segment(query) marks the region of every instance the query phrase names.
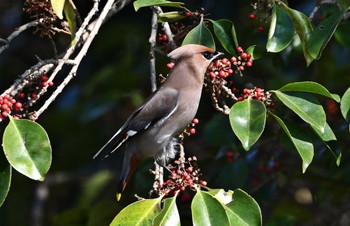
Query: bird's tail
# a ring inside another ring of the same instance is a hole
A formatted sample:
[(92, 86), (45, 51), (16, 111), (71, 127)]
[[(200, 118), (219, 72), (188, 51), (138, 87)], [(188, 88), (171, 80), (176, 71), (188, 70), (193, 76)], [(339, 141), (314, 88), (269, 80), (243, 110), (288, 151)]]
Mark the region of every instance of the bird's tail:
[[(134, 172), (136, 168), (140, 161), (139, 161), (138, 157), (134, 155), (130, 157), (130, 162), (124, 162), (123, 165), (122, 175), (121, 176), (118, 184), (116, 196), (118, 202), (121, 198), (121, 195), (130, 179)], [(129, 167), (125, 164), (130, 164)]]

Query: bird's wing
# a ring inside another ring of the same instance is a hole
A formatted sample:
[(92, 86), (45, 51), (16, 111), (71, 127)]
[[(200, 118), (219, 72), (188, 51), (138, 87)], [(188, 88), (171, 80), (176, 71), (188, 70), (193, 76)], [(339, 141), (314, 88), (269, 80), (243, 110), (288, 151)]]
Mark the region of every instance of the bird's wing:
[(103, 147), (95, 154), (93, 158), (95, 158), (103, 152), (106, 153), (105, 157), (106, 157), (117, 149), (125, 142), (130, 139), (134, 136), (150, 127), (155, 124), (161, 126), (167, 118), (168, 118), (174, 113), (177, 108), (178, 98), (178, 91), (175, 89), (167, 87), (162, 87), (155, 92), (146, 100), (144, 104), (133, 113), (126, 121), (123, 125)]

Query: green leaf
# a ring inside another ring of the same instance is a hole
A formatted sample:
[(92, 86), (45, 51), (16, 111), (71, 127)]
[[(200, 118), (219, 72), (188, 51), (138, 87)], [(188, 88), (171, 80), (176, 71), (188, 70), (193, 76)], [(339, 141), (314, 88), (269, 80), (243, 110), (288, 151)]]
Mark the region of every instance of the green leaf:
[(288, 121), (284, 121), (276, 115), (275, 115), (271, 113), (290, 139), (297, 150), (302, 159), (302, 171), (304, 174), (306, 170), (312, 161), (314, 154), (314, 148), (310, 138), (307, 135), (301, 128), (297, 126), (293, 123)]
[(65, 3), (65, 0), (51, 0), (52, 9), (59, 19), (63, 19), (63, 11)]
[(301, 82), (296, 82), (287, 84), (279, 89), (279, 91), (290, 91), (305, 92), (317, 94), (330, 98), (339, 103), (340, 102), (340, 98), (339, 95), (335, 94), (331, 94), (325, 87), (315, 82), (309, 81), (305, 81)]
[(350, 88), (348, 88), (344, 94), (341, 100), (340, 105), (341, 112), (343, 116), (349, 124), (350, 122)]
[(345, 47), (350, 48), (350, 35), (349, 37), (350, 31), (350, 21), (346, 21), (339, 24), (338, 27), (335, 32), (334, 36), (337, 42)]
[(71, 35), (71, 41), (72, 39), (71, 45), (74, 45), (76, 41), (75, 39), (76, 25), (76, 12), (75, 12), (73, 7), (69, 1), (68, 0), (64, 6), (64, 12), (70, 29)]
[(311, 95), (307, 93), (291, 92), (284, 92), (277, 90), (272, 90), (271, 92), (275, 93), (279, 100), (290, 109), (293, 111), (301, 118), (306, 122), (317, 128), (322, 132), (324, 132), (326, 121), (326, 115), (321, 105), (317, 99)]
[(266, 45), (266, 48), (268, 52), (279, 52), (283, 50), (289, 45), (293, 38), (295, 32), (292, 21), (286, 12), (276, 5), (274, 5), (270, 28), (269, 32), (268, 41)]
[(52, 158), (50, 142), (46, 132), (38, 123), (23, 119), (17, 120), (10, 117), (10, 121), (4, 132), (3, 139), (3, 146), (6, 157), (12, 166), (19, 172), (34, 180), (43, 180), (50, 167)]
[(261, 52), (260, 48), (259, 48), (255, 45), (251, 45), (253, 46), (249, 46), (246, 50), (247, 53), (251, 54), (252, 59), (255, 60), (261, 58), (261, 54), (262, 56)]
[(230, 221), (230, 225), (234, 225), (237, 226), (241, 225), (258, 226), (262, 225), (262, 217), (260, 208), (256, 201), (248, 194), (244, 191), (240, 189), (236, 189), (233, 193), (232, 197), (233, 201), (227, 204), (225, 209), (229, 216)]
[(215, 43), (212, 34), (202, 21), (198, 24), (198, 25), (189, 32), (184, 39), (182, 45), (191, 44), (198, 44), (206, 46), (215, 50)]
[(295, 29), (301, 41), (303, 48), (304, 57), (306, 61), (307, 65), (307, 66), (314, 60), (310, 54), (308, 53), (306, 45), (309, 38), (311, 34), (313, 29), (310, 21), (308, 17), (304, 14), (296, 10), (294, 10), (290, 8), (284, 3), (280, 1), (279, 3), (280, 3), (282, 7), (286, 12), (292, 20)]
[(175, 2), (164, 0), (136, 0), (138, 1), (134, 1), (134, 3), (133, 3), (135, 11), (137, 11), (141, 8), (143, 7), (158, 6), (174, 7), (179, 8), (183, 8), (184, 3), (182, 2)]
[(2, 154), (0, 154), (0, 207), (1, 207), (5, 200), (9, 191), (11, 183), (12, 169), (12, 168), (8, 163), (6, 160), (4, 155)]
[(224, 19), (215, 21), (211, 20), (211, 21), (213, 25), (214, 32), (221, 44), (225, 49), (228, 52), (233, 55), (237, 55), (235, 46), (238, 46), (237, 37), (232, 35), (234, 34), (231, 32), (235, 29), (233, 23), (229, 20)]
[(312, 33), (307, 42), (307, 50), (314, 59), (318, 59), (321, 57), (322, 53), (323, 50), (333, 35), (336, 29), (344, 14), (344, 12), (338, 12), (333, 15), (329, 17), (322, 21)]
[(231, 190), (227, 191), (227, 192), (223, 189), (211, 189), (207, 192), (210, 194), (214, 197), (221, 203), (226, 205), (227, 204), (233, 201), (233, 200), (232, 196), (234, 192)]
[(323, 133), (315, 127), (311, 126), (316, 133), (321, 139), (329, 150), (330, 150), (332, 154), (335, 158), (337, 166), (341, 165), (340, 164), (342, 154), (341, 153), (341, 149), (336, 137), (333, 131), (328, 124), (327, 122)]
[(191, 206), (192, 214), (193, 225), (196, 226), (196, 225), (200, 226), (204, 225), (208, 226), (213, 225), (213, 226), (222, 225), (230, 225), (229, 220), (223, 205), (214, 197), (208, 193), (200, 190), (197, 190), (196, 194), (193, 199)]
[(232, 106), (229, 117), (231, 126), (234, 132), (241, 142), (245, 150), (249, 150), (252, 145), (258, 140), (262, 133), (265, 127), (266, 117), (266, 107), (262, 102), (255, 100), (248, 99), (237, 103)]
[(158, 215), (154, 220), (152, 225), (163, 226), (179, 226), (180, 224), (180, 218), (178, 210), (176, 204), (176, 196), (175, 196), (171, 198), (166, 198), (164, 201), (164, 206), (160, 213)]
[(161, 13), (158, 15), (157, 21), (158, 23), (167, 22), (175, 22), (186, 18), (186, 16), (178, 11), (173, 11), (169, 12)]
[(142, 225), (152, 225), (153, 220), (159, 212), (158, 208), (161, 200), (161, 197), (154, 199), (146, 199), (135, 202), (131, 204), (126, 207), (115, 217), (110, 225), (110, 226), (127, 225), (139, 226)]

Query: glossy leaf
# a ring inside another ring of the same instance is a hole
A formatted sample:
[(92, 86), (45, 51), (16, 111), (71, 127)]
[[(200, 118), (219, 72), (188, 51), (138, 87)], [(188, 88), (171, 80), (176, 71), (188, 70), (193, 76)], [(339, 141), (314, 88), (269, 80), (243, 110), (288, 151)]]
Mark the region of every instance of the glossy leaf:
[(266, 45), (266, 48), (268, 52), (279, 52), (283, 50), (289, 45), (293, 38), (295, 32), (292, 21), (286, 12), (276, 5), (274, 5), (273, 10), (270, 27), (268, 41)]
[(189, 44), (198, 44), (206, 46), (215, 50), (215, 43), (212, 35), (208, 28), (207, 28), (203, 22), (201, 22), (187, 34), (183, 41), (182, 45)]
[(134, 1), (134, 3), (133, 3), (135, 11), (138, 11), (140, 8), (144, 7), (157, 6), (165, 6), (170, 7), (183, 8), (184, 3), (182, 2), (175, 2), (164, 0), (136, 0), (138, 1)]
[(289, 8), (285, 3), (281, 2), (279, 2), (283, 8), (292, 20), (295, 29), (302, 43), (304, 56), (305, 59), (308, 66), (313, 60), (314, 60), (307, 50), (307, 42), (311, 34), (313, 29), (310, 21), (308, 17), (304, 14), (296, 10)]
[(76, 40), (75, 41), (76, 24), (76, 14), (73, 7), (69, 1), (67, 1), (64, 7), (64, 12), (67, 19), (67, 20), (71, 34), (71, 41), (72, 39), (71, 45), (74, 45)]
[(246, 50), (247, 53), (251, 54), (252, 59), (255, 60), (261, 58), (261, 50), (255, 45), (251, 45), (253, 46), (249, 46)]
[(10, 117), (10, 121), (4, 132), (3, 139), (3, 146), (6, 157), (12, 166), (19, 172), (34, 180), (43, 180), (50, 167), (52, 158), (50, 142), (46, 132), (38, 123), (23, 119), (17, 120)]
[(180, 224), (180, 218), (178, 210), (176, 204), (176, 196), (173, 197), (164, 199), (164, 205), (161, 211), (158, 215), (154, 220), (152, 225), (165, 226), (179, 226)]
[(317, 128), (322, 132), (324, 132), (326, 121), (326, 115), (321, 105), (317, 99), (311, 95), (307, 93), (291, 92), (284, 92), (277, 90), (273, 91), (270, 91), (275, 93), (279, 100), (290, 109), (293, 111), (301, 118), (306, 122)]
[(6, 160), (4, 155), (2, 154), (0, 154), (0, 207), (1, 207), (5, 200), (9, 191), (11, 183), (12, 172), (12, 168), (8, 163)]
[(309, 81), (305, 81), (301, 82), (295, 82), (287, 84), (279, 89), (279, 91), (288, 91), (305, 92), (312, 93), (324, 96), (332, 99), (336, 101), (336, 102), (340, 102), (340, 98), (339, 95), (335, 94), (331, 94), (325, 87), (315, 82)]
[(65, 3), (65, 0), (51, 0), (52, 9), (59, 19), (63, 19), (63, 11)]
[(229, 20), (222, 19), (222, 20), (212, 21), (214, 32), (217, 38), (225, 49), (228, 52), (233, 55), (237, 55), (235, 46), (238, 46), (237, 37), (232, 34), (232, 30), (234, 30), (235, 29), (233, 23)]
[(308, 40), (307, 46), (307, 50), (314, 59), (319, 59), (321, 56), (323, 50), (333, 35), (336, 29), (344, 14), (343, 12), (338, 12), (333, 15), (329, 17), (322, 21), (312, 33)]
[(346, 11), (347, 10), (349, 9), (350, 5), (350, 0), (336, 0), (338, 4), (342, 9)]
[(241, 225), (258, 226), (262, 225), (262, 217), (260, 208), (257, 202), (248, 194), (244, 191), (240, 189), (236, 189), (233, 193), (232, 197), (233, 201), (227, 204), (225, 208), (229, 216), (230, 221), (230, 225)]
[(271, 113), (276, 120), (290, 139), (297, 150), (302, 159), (302, 171), (304, 174), (306, 170), (312, 161), (314, 154), (314, 148), (310, 138), (307, 135), (303, 130), (303, 129), (290, 122), (286, 121), (284, 121), (276, 115), (275, 115)]
[(137, 226), (146, 225), (152, 225), (153, 220), (157, 215), (159, 212), (158, 206), (159, 206), (161, 199), (162, 198), (157, 198), (155, 199), (146, 199), (135, 202), (131, 204), (126, 207), (115, 217), (110, 225), (110, 226), (129, 225)]
[(344, 94), (341, 100), (340, 105), (341, 112), (343, 116), (349, 124), (350, 122), (350, 88), (348, 88)]
[(200, 190), (197, 190), (196, 194), (193, 199), (191, 205), (193, 225), (196, 226), (196, 225), (200, 226), (204, 225), (208, 226), (213, 225), (213, 226), (220, 225), (230, 225), (228, 217), (224, 208), (222, 204), (218, 200), (208, 193)]
[(330, 150), (336, 161), (336, 163), (339, 167), (340, 163), (342, 154), (341, 153), (341, 149), (336, 137), (333, 131), (330, 126), (326, 123), (325, 129), (323, 133), (321, 131), (316, 128), (311, 126), (316, 133), (321, 139), (329, 150)]
[(173, 11), (169, 12), (161, 13), (158, 15), (157, 21), (158, 23), (167, 22), (175, 22), (186, 18), (186, 16), (178, 11)]
[(234, 132), (241, 142), (245, 150), (249, 150), (252, 145), (258, 140), (262, 133), (265, 127), (266, 117), (266, 109), (265, 105), (261, 102), (256, 100), (252, 100), (248, 99), (250, 100), (245, 100), (237, 103), (232, 106), (229, 117), (231, 126)]

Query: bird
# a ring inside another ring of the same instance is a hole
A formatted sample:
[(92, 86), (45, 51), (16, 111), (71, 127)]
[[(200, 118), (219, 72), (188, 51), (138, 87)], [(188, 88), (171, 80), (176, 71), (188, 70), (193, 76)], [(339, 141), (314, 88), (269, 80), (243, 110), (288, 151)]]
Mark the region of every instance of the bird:
[(193, 119), (197, 112), (201, 97), (205, 74), (207, 68), (213, 60), (224, 54), (208, 47), (196, 44), (188, 44), (177, 48), (169, 53), (168, 57), (175, 60), (175, 64), (165, 81), (149, 97), (145, 99), (144, 103), (132, 113), (122, 126), (94, 156), (94, 159), (102, 154), (106, 157), (121, 147), (125, 145), (125, 151), (122, 169), (116, 195), (118, 202), (129, 180), (136, 168), (138, 161), (142, 158), (153, 156), (159, 165), (165, 167), (168, 160), (175, 158), (177, 147), (179, 143), (179, 136)]

